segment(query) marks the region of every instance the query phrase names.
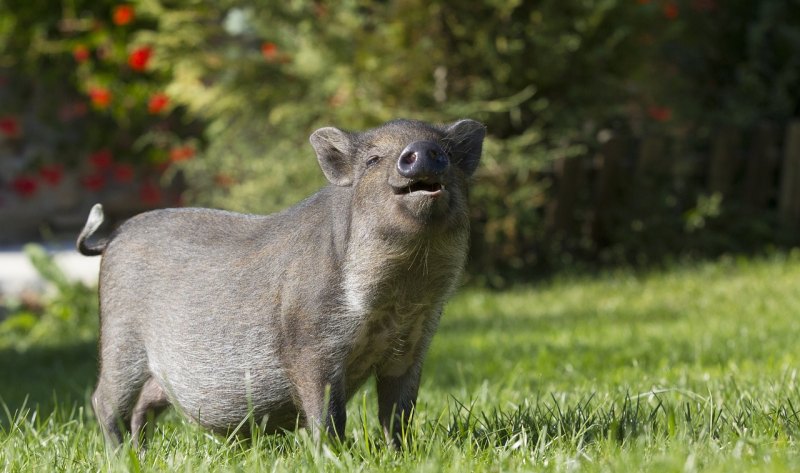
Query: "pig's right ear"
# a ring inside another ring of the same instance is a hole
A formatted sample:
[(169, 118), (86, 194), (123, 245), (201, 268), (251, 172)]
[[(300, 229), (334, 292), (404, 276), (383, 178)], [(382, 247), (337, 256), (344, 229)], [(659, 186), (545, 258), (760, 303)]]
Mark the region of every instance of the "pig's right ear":
[(467, 176), (471, 176), (475, 171), (479, 163), (482, 151), (482, 147), (486, 132), (486, 127), (482, 123), (469, 119), (461, 119), (445, 128), (447, 149), (451, 154), (454, 162)]
[(310, 137), (310, 141), (316, 152), (319, 163), (328, 181), (337, 186), (350, 186), (353, 181), (353, 164), (351, 158), (352, 154), (352, 140), (349, 133), (333, 127), (326, 127), (316, 130)]

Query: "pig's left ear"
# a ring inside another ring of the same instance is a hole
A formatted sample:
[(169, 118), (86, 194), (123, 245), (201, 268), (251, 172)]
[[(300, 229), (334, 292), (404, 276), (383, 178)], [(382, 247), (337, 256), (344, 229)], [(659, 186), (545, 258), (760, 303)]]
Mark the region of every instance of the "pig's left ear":
[(476, 121), (469, 119), (463, 119), (445, 127), (446, 138), (444, 139), (446, 148), (449, 153), (454, 164), (456, 165), (468, 176), (472, 175), (478, 166), (481, 156), (482, 150), (482, 146), (486, 131), (486, 127), (482, 124)]
[(328, 181), (337, 186), (350, 186), (353, 181), (353, 167), (351, 158), (352, 154), (352, 140), (349, 133), (333, 127), (326, 127), (316, 130), (310, 137), (310, 142), (316, 152), (319, 163)]

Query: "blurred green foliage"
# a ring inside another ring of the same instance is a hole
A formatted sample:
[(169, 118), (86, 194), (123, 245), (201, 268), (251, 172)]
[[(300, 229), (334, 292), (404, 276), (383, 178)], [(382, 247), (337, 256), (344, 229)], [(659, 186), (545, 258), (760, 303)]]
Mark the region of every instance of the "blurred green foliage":
[[(315, 2), (198, 4), (190, 17), (182, 10), (166, 12), (161, 18), (175, 32), (184, 32), (181, 41), (171, 34), (162, 49), (175, 67), (174, 92), (208, 122), (209, 145), (204, 158), (184, 164), (191, 187), (190, 200), (200, 204), (257, 212), (272, 212), (301, 199), (324, 183), (306, 137), (318, 126), (333, 125), (360, 130), (400, 116), (442, 122), (468, 116), (487, 123), (489, 136), (474, 190), (473, 264), (483, 274), (501, 284), (500, 274), (513, 270), (524, 272), (541, 264), (541, 242), (544, 237), (543, 210), (549, 184), (537, 172), (553, 159), (581, 154), (601, 123), (621, 114), (626, 104), (625, 74), (637, 57), (635, 29), (621, 25), (641, 12), (620, 1), (590, 2), (575, 1), (509, 2)], [(193, 33), (192, 26), (202, 24), (213, 27), (211, 34)]]
[(42, 246), (35, 244), (27, 244), (24, 250), (34, 267), (50, 288), (39, 300), (26, 304), (19, 302), (9, 304), (7, 316), (0, 320), (0, 347), (11, 347), (22, 352), (33, 346), (41, 347), (96, 339), (98, 320), (98, 311), (96, 289), (90, 288), (81, 282), (70, 280), (56, 264), (53, 259)]
[[(121, 144), (134, 160), (174, 161), (164, 180), (179, 172), (187, 177), (186, 203), (262, 213), (283, 209), (325, 184), (306, 138), (316, 127), (330, 125), (359, 130), (400, 116), (443, 123), (467, 116), (486, 123), (489, 135), (473, 192), (473, 235), (471, 264), (490, 284), (501, 285), (514, 278), (584, 260), (614, 262), (644, 261), (684, 251), (687, 237), (693, 249), (715, 252), (742, 249), (730, 235), (743, 229), (736, 202), (726, 197), (717, 203), (691, 174), (652, 186), (636, 182), (631, 206), (614, 210), (613, 227), (601, 242), (591, 233), (591, 211), (578, 209), (576, 230), (569, 235), (549, 233), (545, 221), (554, 183), (548, 167), (558, 158), (578, 156), (588, 170), (604, 137), (621, 135), (635, 139), (654, 134), (682, 139), (678, 152), (696, 170), (703, 141), (720, 125), (752, 126), (766, 120), (781, 123), (797, 116), (800, 105), (800, 11), (792, 0), (650, 0), (424, 1), (420, 0), (260, 1), (143, 0), (131, 3), (137, 20), (123, 28), (107, 27), (119, 3), (63, 1), (60, 8), (1, 0), (0, 7), (14, 13), (0, 20), (1, 67), (21, 67), (27, 74), (44, 74), (56, 82), (61, 72), (123, 87), (126, 98), (97, 120), (122, 129), (111, 135), (136, 137)], [(81, 38), (97, 55), (111, 44), (112, 63), (90, 62), (76, 66), (72, 58), (35, 47), (21, 56), (22, 44), (52, 44), (66, 18), (95, 25)], [(170, 114), (139, 128), (133, 125), (147, 94), (157, 90), (169, 97)], [(144, 77), (124, 65), (125, 55), (141, 45), (151, 48), (152, 58)], [(749, 247), (774, 241), (769, 211), (754, 221)], [(199, 154), (173, 160), (167, 149), (189, 139)], [(594, 187), (587, 185), (576, 198), (583, 205), (595, 200)], [(151, 150), (155, 157), (143, 157), (141, 150)]]
[(157, 4), (130, 5), (111, 1), (24, 2), (16, 0), (1, 0), (0, 5), (0, 94), (0, 161), (0, 191), (6, 186), (24, 198), (33, 197), (41, 187), (56, 187), (69, 173), (75, 173), (85, 193), (97, 192), (109, 187), (140, 183), (142, 201), (149, 206), (165, 205), (156, 184), (171, 162), (189, 158), (202, 143), (204, 126), (185, 113), (185, 107), (171, 99), (164, 90), (173, 78), (171, 69), (156, 52), (150, 39), (159, 31)]

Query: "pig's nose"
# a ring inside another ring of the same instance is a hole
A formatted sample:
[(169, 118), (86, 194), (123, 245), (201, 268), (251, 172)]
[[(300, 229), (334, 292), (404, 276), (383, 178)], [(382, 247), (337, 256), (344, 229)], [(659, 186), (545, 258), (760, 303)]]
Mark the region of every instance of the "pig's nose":
[(449, 160), (446, 154), (438, 144), (428, 141), (418, 141), (409, 145), (403, 150), (397, 163), (397, 169), (400, 175), (409, 179), (422, 180), (426, 180), (436, 178), (442, 175), (447, 169), (449, 165)]

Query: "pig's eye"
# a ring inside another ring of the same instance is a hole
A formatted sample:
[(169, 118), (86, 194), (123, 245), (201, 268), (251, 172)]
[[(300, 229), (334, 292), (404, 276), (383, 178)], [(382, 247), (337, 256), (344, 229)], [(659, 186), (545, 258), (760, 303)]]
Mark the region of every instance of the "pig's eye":
[(369, 167), (370, 167), (376, 164), (380, 161), (381, 157), (379, 156), (371, 156), (366, 162), (366, 166)]

